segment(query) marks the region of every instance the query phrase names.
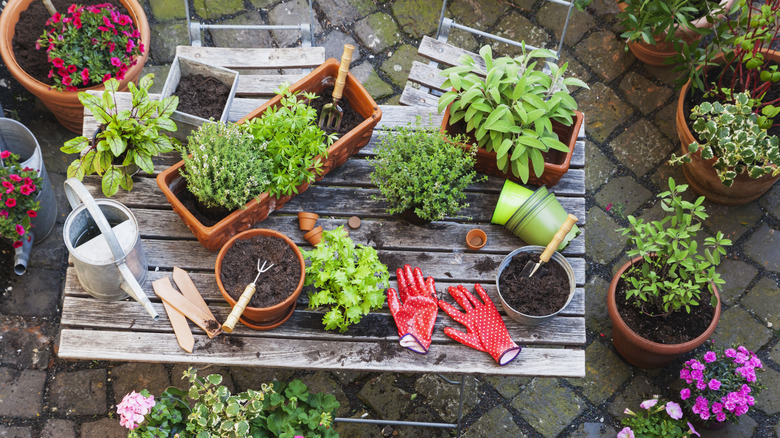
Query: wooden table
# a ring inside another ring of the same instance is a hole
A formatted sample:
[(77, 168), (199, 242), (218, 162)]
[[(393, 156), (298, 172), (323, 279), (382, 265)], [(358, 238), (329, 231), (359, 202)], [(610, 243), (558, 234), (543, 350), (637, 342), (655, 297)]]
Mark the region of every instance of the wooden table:
[[(202, 247), (174, 212), (158, 188), (152, 175), (140, 174), (134, 177), (135, 188), (129, 193), (122, 190), (113, 198), (129, 206), (138, 219), (149, 268), (144, 288), (161, 317), (155, 323), (135, 300), (104, 302), (91, 298), (79, 285), (74, 267), (67, 268), (58, 352), (63, 359), (111, 360), (387, 372), (440, 373), (517, 376), (578, 377), (585, 376), (585, 325), (584, 314), (585, 254), (584, 145), (581, 131), (572, 162), (572, 168), (558, 185), (552, 188), (565, 209), (579, 217), (582, 233), (563, 251), (574, 268), (577, 287), (573, 300), (559, 316), (537, 327), (525, 326), (504, 318), (512, 338), (525, 348), (514, 361), (501, 368), (489, 355), (458, 344), (443, 334), (444, 326), (462, 327), (440, 311), (429, 354), (418, 355), (399, 346), (396, 327), (386, 308), (368, 315), (345, 333), (324, 331), (321, 321), (324, 311), (307, 309), (306, 293), (302, 294), (296, 311), (287, 323), (271, 331), (253, 331), (239, 324), (234, 332), (210, 339), (191, 323), (197, 343), (191, 355), (180, 349), (161, 303), (151, 290), (151, 281), (170, 275), (174, 265), (186, 269), (190, 274), (218, 320), (224, 321), (230, 310), (217, 289), (213, 271), (216, 254)], [(464, 283), (470, 290), (475, 282), (482, 283), (500, 309), (495, 286), (496, 268), (505, 255), (525, 244), (503, 228), (489, 223), (503, 180), (495, 178), (468, 188), (469, 207), (461, 212), (472, 220), (454, 218), (417, 227), (385, 213), (386, 202), (371, 199), (380, 192), (370, 183), (371, 166), (366, 160), (388, 129), (411, 122), (419, 114), (426, 122), (432, 109), (418, 106), (382, 106), (383, 117), (367, 147), (303, 194), (296, 197), (255, 227), (274, 229), (287, 235), (301, 247), (309, 247), (298, 228), (296, 212), (309, 211), (320, 214), (320, 224), (327, 230), (344, 224), (355, 214), (363, 220), (361, 228), (349, 232), (356, 242), (373, 246), (392, 273), (406, 263), (421, 267), (424, 274), (435, 277), (440, 295), (446, 295), (446, 286)], [(489, 237), (486, 246), (478, 252), (469, 251), (464, 243), (467, 231), (475, 227), (483, 228)], [(234, 121), (260, 104), (255, 98), (240, 98), (230, 116)], [(155, 159), (156, 173), (178, 160), (174, 153)], [(84, 180), (94, 197), (102, 197), (99, 178), (92, 176)], [(85, 120), (85, 133), (94, 132), (94, 119)], [(431, 123), (437, 127), (442, 117), (433, 113)]]

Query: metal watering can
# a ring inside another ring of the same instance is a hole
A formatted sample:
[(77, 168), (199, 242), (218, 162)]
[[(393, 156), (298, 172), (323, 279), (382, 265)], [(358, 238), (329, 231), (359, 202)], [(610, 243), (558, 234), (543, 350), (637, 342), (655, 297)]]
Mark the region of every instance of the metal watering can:
[(63, 237), (74, 264), (80, 284), (92, 296), (99, 299), (110, 301), (123, 299), (129, 295), (144, 306), (147, 312), (156, 320), (160, 317), (141, 288), (146, 276), (148, 265), (141, 243), (137, 220), (130, 210), (121, 203), (108, 199), (94, 199), (80, 181), (74, 178), (69, 178), (64, 182), (65, 194), (73, 210), (68, 216), (63, 227)]

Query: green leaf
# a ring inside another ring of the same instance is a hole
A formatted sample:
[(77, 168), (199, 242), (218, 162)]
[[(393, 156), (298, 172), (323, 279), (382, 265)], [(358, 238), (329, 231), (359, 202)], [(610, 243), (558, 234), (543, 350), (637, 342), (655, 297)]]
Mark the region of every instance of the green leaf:
[(66, 141), (60, 151), (71, 154), (74, 153), (79, 153), (86, 148), (90, 147), (90, 142), (88, 138), (83, 136), (82, 136)]
[(110, 167), (104, 174), (102, 180), (102, 190), (104, 194), (108, 197), (113, 196), (118, 190), (120, 183), (124, 176), (121, 171), (114, 167)]
[(529, 153), (533, 167), (534, 174), (538, 177), (541, 177), (544, 171), (544, 159), (541, 152), (537, 149), (533, 148), (529, 150)]

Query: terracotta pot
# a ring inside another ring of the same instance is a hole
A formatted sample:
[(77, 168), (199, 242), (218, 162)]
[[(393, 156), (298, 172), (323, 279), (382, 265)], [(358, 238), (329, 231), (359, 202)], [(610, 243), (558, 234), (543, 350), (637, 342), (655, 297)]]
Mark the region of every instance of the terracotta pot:
[[(643, 41), (627, 42), (628, 47), (635, 57), (644, 63), (651, 66), (668, 66), (664, 60), (674, 57), (677, 53), (672, 44), (664, 40), (666, 34), (656, 36), (654, 45), (648, 44)], [(674, 36), (685, 41), (690, 44), (700, 39), (701, 35), (689, 29), (677, 29)], [(708, 23), (705, 17), (701, 17), (692, 23), (695, 28), (707, 28), (712, 27), (712, 23)], [(719, 3), (726, 9), (730, 9), (735, 0), (724, 0)], [(627, 5), (623, 2), (619, 1), (618, 6), (621, 12), (625, 11)]]
[[(569, 152), (565, 153), (551, 149), (549, 153), (552, 157), (549, 163), (545, 160), (544, 171), (541, 177), (537, 177), (531, 168), (527, 184), (540, 185), (551, 187), (558, 183), (562, 176), (568, 171), (579, 131), (584, 119), (583, 112), (575, 111), (574, 120), (572, 126), (565, 126), (556, 121), (552, 121), (553, 130), (561, 142), (569, 148)], [(489, 152), (485, 149), (479, 147), (476, 156), (475, 170), (493, 176), (504, 178), (523, 184), (521, 179), (513, 175), (511, 171), (506, 173), (500, 170), (496, 164), (496, 152)], [(453, 127), (449, 123), (451, 103), (445, 111), (440, 131), (451, 135), (464, 134), (465, 127), (461, 122)], [(468, 135), (470, 143), (477, 144), (474, 136), (470, 134)], [(458, 143), (463, 149), (470, 149), (469, 145)]]
[(258, 330), (268, 330), (278, 327), (289, 319), (295, 308), (297, 299), (301, 292), (305, 278), (305, 264), (303, 256), (296, 244), (285, 235), (270, 229), (252, 229), (233, 236), (222, 248), (217, 256), (215, 267), (215, 274), (218, 287), (222, 295), (232, 308), (237, 303), (226, 291), (221, 280), (222, 263), (226, 253), (238, 239), (250, 239), (257, 236), (265, 236), (283, 239), (294, 251), (300, 264), (301, 276), (296, 288), (287, 299), (276, 305), (264, 308), (259, 308), (247, 306), (239, 320), (246, 326)]
[[(34, 0), (9, 0), (0, 17), (0, 55), (14, 78), (31, 93), (38, 97), (64, 127), (73, 132), (81, 134), (82, 130), (84, 108), (78, 98), (78, 91), (95, 90), (104, 90), (103, 84), (75, 91), (59, 91), (51, 89), (50, 86), (35, 79), (24, 71), (17, 62), (13, 50), (12, 41), (20, 15)], [(120, 91), (127, 91), (127, 83), (136, 82), (148, 57), (150, 46), (150, 30), (146, 16), (142, 6), (135, 0), (120, 0), (121, 4), (126, 8), (136, 27), (141, 32), (141, 38), (146, 50), (137, 60), (136, 64), (127, 71), (125, 77), (120, 83)]]
[[(208, 227), (200, 223), (182, 204), (177, 197), (177, 193), (186, 189), (186, 182), (179, 176), (179, 170), (185, 163), (181, 161), (157, 175), (157, 183), (176, 212), (195, 235), (201, 244), (212, 251), (216, 251), (232, 236), (267, 218), (271, 212), (282, 207), (292, 196), (283, 196), (277, 199), (264, 192), (257, 200), (253, 200), (246, 204), (244, 209), (238, 209), (213, 226)], [(352, 74), (348, 74), (343, 96), (365, 120), (350, 132), (342, 136), (329, 147), (328, 158), (324, 160), (321, 173), (315, 180), (320, 180), (332, 170), (341, 165), (351, 156), (368, 143), (374, 128), (381, 118), (381, 111), (369, 94)], [(321, 94), (328, 82), (328, 78), (336, 78), (340, 62), (331, 58), (305, 77), (291, 86), (290, 91), (302, 90)], [(281, 97), (278, 95), (242, 119), (239, 123), (245, 122), (260, 115), (270, 106), (278, 107)], [(299, 195), (308, 188), (308, 184), (298, 186)]]
[[(640, 368), (649, 369), (660, 368), (672, 362), (680, 355), (690, 352), (707, 341), (716, 329), (721, 313), (721, 301), (717, 288), (713, 285), (713, 292), (718, 301), (712, 321), (704, 333), (692, 340), (681, 344), (663, 344), (650, 341), (640, 336), (630, 329), (618, 313), (615, 296), (618, 282), (623, 273), (634, 263), (638, 262), (643, 257), (636, 257), (622, 266), (612, 279), (607, 296), (607, 306), (613, 329), (613, 344), (618, 352), (630, 363)], [(703, 306), (709, 303), (702, 303)]]
[[(725, 187), (712, 166), (716, 159), (705, 160), (701, 159), (701, 150), (691, 155), (691, 163), (683, 163), (683, 172), (691, 188), (698, 194), (715, 203), (726, 205), (744, 205), (757, 199), (765, 193), (780, 179), (780, 175), (774, 177), (767, 175), (756, 179), (750, 178), (746, 172), (737, 175), (731, 187)], [(688, 152), (688, 147), (695, 139), (686, 122), (688, 115), (684, 109), (684, 102), (691, 85), (689, 80), (681, 90), (677, 101), (676, 125), (678, 136), (681, 142), (681, 150), (683, 154)], [(772, 51), (765, 51), (766, 56), (776, 63), (780, 63), (780, 52)], [(723, 56), (715, 57), (715, 62), (723, 62)]]
[(298, 216), (299, 220), (299, 229), (302, 231), (309, 231), (313, 229), (319, 216), (315, 213), (303, 212), (299, 212), (297, 216)]
[(487, 235), (483, 230), (479, 229), (472, 229), (467, 233), (466, 238), (466, 244), (469, 249), (475, 251), (480, 249), (485, 246), (487, 239)]
[(313, 246), (315, 246), (321, 242), (323, 229), (322, 226), (317, 226), (317, 227), (304, 234), (304, 238)]

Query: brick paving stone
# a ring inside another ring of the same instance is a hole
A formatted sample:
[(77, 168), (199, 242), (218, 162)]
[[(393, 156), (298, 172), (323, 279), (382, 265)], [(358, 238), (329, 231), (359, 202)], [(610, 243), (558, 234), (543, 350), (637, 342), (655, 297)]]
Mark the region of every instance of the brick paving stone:
[(611, 145), (616, 158), (633, 172), (636, 176), (640, 178), (657, 165), (668, 158), (674, 148), (673, 143), (660, 133), (657, 128), (645, 119), (640, 119), (612, 141)]
[(632, 97), (631, 102), (644, 114), (648, 114), (662, 106), (672, 95), (672, 90), (665, 86), (656, 85), (655, 83), (635, 72), (629, 72), (623, 78), (620, 83), (619, 88), (628, 96)]
[(718, 286), (721, 299), (725, 305), (730, 306), (737, 302), (740, 296), (745, 292), (747, 287), (753, 279), (757, 272), (756, 268), (740, 260), (728, 259), (722, 259), (721, 264), (716, 270), (726, 283)]
[(586, 321), (586, 328), (600, 335), (603, 334), (605, 339), (611, 339), (611, 321), (608, 314), (606, 306), (606, 298), (610, 282), (597, 275), (592, 275), (585, 285), (585, 299), (586, 311), (585, 315)]
[(718, 231), (723, 232), (724, 236), (734, 241), (738, 240), (742, 235), (764, 217), (764, 213), (758, 205), (754, 202), (740, 206), (728, 206), (720, 205), (705, 201), (704, 205), (709, 218), (705, 221), (705, 225), (710, 232), (714, 233)]
[[(546, 31), (542, 28), (536, 25), (519, 13), (513, 11), (501, 19), (494, 33), (495, 35), (518, 42), (524, 41), (528, 45), (540, 48), (547, 48), (550, 44), (550, 40)], [(494, 57), (503, 56), (518, 56), (522, 54), (522, 50), (520, 47), (492, 41), (491, 44), (493, 51)]]
[(41, 415), (43, 394), (46, 381), (46, 375), (45, 371), (29, 370), (17, 370), (5, 367), (0, 367), (0, 417), (27, 418), (35, 418)]
[(359, 19), (377, 10), (376, 2), (357, 0), (318, 0), (320, 7), (329, 21), (336, 26), (349, 26)]
[[(393, 430), (392, 435), (401, 438), (418, 438), (423, 436), (427, 438), (448, 438), (451, 436), (449, 431), (445, 429), (422, 427), (399, 427)], [(423, 422), (443, 422), (440, 418), (432, 414), (430, 410), (422, 406), (418, 406), (412, 409), (410, 415), (402, 417), (404, 421)], [(385, 434), (388, 432), (385, 429)], [(440, 413), (435, 411), (433, 412)]]
[(619, 9), (616, 2), (608, 0), (594, 0), (588, 8), (594, 16), (603, 19), (599, 21), (605, 22), (609, 22), (619, 13)]
[(264, 9), (270, 6), (276, 2), (278, 0), (250, 0), (250, 1), (254, 8), (260, 9)]
[[(571, 51), (567, 50), (565, 46), (559, 55), (558, 65), (561, 66), (565, 63), (567, 63), (567, 68), (565, 72), (565, 77), (569, 77), (569, 76), (577, 78), (587, 83), (589, 83), (593, 77), (587, 68), (573, 56)], [(578, 94), (582, 91), (581, 87), (574, 90), (573, 95), (575, 102), (579, 100)], [(586, 124), (591, 122), (590, 118), (588, 118)], [(579, 111), (582, 111), (581, 107)]]
[(176, 0), (157, 0), (150, 2), (152, 17), (158, 21), (167, 21), (177, 19), (186, 19), (186, 13), (183, 2)]
[(776, 272), (780, 272), (780, 257), (777, 257), (777, 248), (780, 247), (780, 234), (777, 229), (770, 228), (765, 222), (749, 239), (744, 246), (744, 251), (746, 255), (766, 269)]
[(633, 113), (631, 107), (621, 100), (615, 92), (602, 83), (598, 82), (594, 84), (590, 84), (590, 90), (582, 90), (577, 95), (578, 108), (585, 114), (587, 121), (585, 125), (586, 133), (598, 142), (604, 142), (616, 127), (626, 122)]
[(194, 9), (197, 16), (206, 19), (216, 19), (226, 15), (236, 14), (244, 9), (243, 1), (239, 0), (193, 0)]
[(425, 35), (433, 35), (436, 31), (441, 8), (439, 2), (432, 2), (425, 0), (396, 0), (392, 5), (392, 12), (396, 19), (402, 31), (403, 31), (413, 38), (420, 39)]
[(359, 399), (367, 405), (383, 419), (393, 420), (400, 418), (401, 414), (408, 408), (411, 398), (411, 394), (395, 386), (395, 375), (391, 374), (382, 374), (365, 383), (363, 387), (357, 395)]
[[(25, 318), (0, 316), (0, 364), (18, 366), (35, 369), (46, 369), (50, 358), (50, 349), (52, 341), (51, 330), (48, 326), (38, 324), (36, 320)], [(5, 313), (1, 306), (0, 313)]]
[(455, 0), (448, 3), (448, 16), (458, 23), (481, 30), (485, 30), (491, 27), (509, 8), (506, 2), (486, 2), (482, 0)]
[[(155, 63), (168, 64), (172, 62), (175, 56), (176, 45), (188, 45), (189, 43), (186, 21), (182, 20), (169, 21), (171, 22), (150, 24), (151, 32), (156, 36), (150, 42), (150, 57)], [(165, 77), (158, 77), (154, 82), (161, 81), (164, 85)]]
[(608, 407), (607, 412), (619, 422), (626, 415), (622, 412), (627, 408), (634, 410), (639, 409), (639, 404), (643, 401), (651, 397), (656, 394), (661, 394), (658, 388), (645, 376), (639, 375), (622, 391), (619, 393)]
[[(309, 14), (308, 1), (302, 0), (290, 0), (279, 3), (269, 11), (268, 17), (271, 24), (280, 25), (297, 25), (303, 22), (309, 23)], [(273, 30), (272, 34), (279, 47), (290, 47), (300, 39), (300, 32), (284, 30)], [(314, 35), (322, 33), (323, 28), (314, 16), (313, 31)]]
[(580, 425), (570, 436), (572, 438), (611, 438), (616, 437), (617, 431), (606, 423), (596, 423), (588, 422)]
[(622, 210), (625, 215), (634, 214), (638, 208), (642, 206), (653, 197), (652, 193), (643, 186), (638, 183), (632, 178), (627, 176), (613, 178), (604, 186), (599, 191), (595, 197), (597, 203), (606, 210), (608, 205), (612, 204), (610, 211), (617, 205), (620, 204)]
[(616, 169), (616, 167), (601, 151), (597, 145), (588, 140), (585, 143), (586, 155), (585, 178), (586, 190), (593, 192), (607, 182)]
[(98, 437), (103, 438), (124, 438), (127, 436), (128, 430), (119, 424), (119, 420), (116, 418), (103, 418), (96, 421), (81, 424), (81, 438), (94, 438)]
[(780, 218), (780, 184), (774, 184), (772, 188), (764, 195), (759, 199), (759, 204), (767, 210), (771, 214), (776, 218)]
[(344, 417), (350, 410), (350, 406), (349, 401), (344, 392), (335, 380), (331, 378), (330, 373), (323, 371), (317, 371), (312, 374), (300, 377), (301, 381), (306, 384), (310, 393), (317, 393), (332, 394), (340, 404), (339, 410), (335, 411), (335, 416)]
[(58, 372), (53, 379), (48, 388), (48, 401), (50, 406), (56, 407), (59, 412), (69, 415), (107, 415), (106, 397), (107, 375), (106, 369), (89, 369), (72, 372)]
[(583, 40), (578, 43), (575, 52), (580, 60), (590, 67), (594, 72), (607, 82), (610, 82), (621, 74), (634, 62), (635, 58), (631, 53), (624, 50), (624, 42), (618, 39), (614, 33), (607, 31), (598, 31), (591, 34)]
[(780, 286), (777, 281), (769, 277), (762, 277), (743, 298), (741, 301), (744, 306), (753, 311), (754, 314), (767, 323), (767, 326), (773, 328), (780, 327), (780, 299), (778, 299), (778, 293)]
[[(415, 392), (425, 397), (426, 405), (430, 407), (441, 416), (444, 421), (453, 422), (457, 420), (457, 412), (459, 400), (459, 386), (450, 384), (446, 382), (437, 375), (433, 374), (423, 374), (415, 383)], [(478, 398), (477, 393), (479, 382), (472, 376), (465, 376), (464, 385), (464, 401), (462, 414), (465, 416), (477, 405)], [(447, 376), (452, 380), (459, 380), (454, 376)]]
[[(11, 290), (4, 292), (0, 296), (0, 314), (17, 315), (22, 316), (53, 317), (57, 315), (57, 307), (60, 295), (60, 276), (58, 271), (41, 269), (34, 267), (36, 261), (33, 257), (37, 254), (33, 251), (27, 273), (23, 276), (14, 276), (11, 281)], [(29, 291), (36, 291), (34, 294)], [(62, 245), (62, 240), (58, 243)]]
[(758, 374), (758, 382), (764, 386), (763, 390), (756, 398), (756, 402), (755, 407), (769, 415), (775, 415), (780, 412), (780, 373), (772, 368), (768, 367), (764, 367), (764, 372)]
[(675, 119), (676, 115), (676, 103), (670, 103), (658, 111), (652, 121), (666, 137), (670, 139), (676, 146), (679, 142), (679, 138), (676, 131)]
[(362, 56), (359, 50), (360, 46), (351, 36), (339, 31), (333, 31), (326, 36), (318, 40), (318, 45), (325, 48), (325, 59), (334, 58), (340, 60), (344, 50), (344, 45), (349, 44), (356, 48), (355, 49), (352, 54), (351, 63), (354, 64), (362, 59)]
[(520, 377), (498, 376), (485, 376), (480, 378), (491, 385), (500, 395), (509, 400), (516, 396), (531, 380), (530, 378)]
[(47, 421), (41, 433), (41, 437), (72, 438), (76, 438), (75, 423), (69, 420), (57, 419), (52, 418)]
[[(566, 19), (568, 8), (557, 4), (545, 2), (536, 15), (537, 21), (543, 26), (553, 32), (557, 41), (560, 41), (564, 23)], [(590, 29), (594, 27), (596, 20), (587, 12), (580, 11), (575, 8), (572, 12), (566, 31), (565, 45), (574, 46)]]
[(376, 54), (380, 53), (397, 42), (400, 38), (400, 31), (397, 25), (391, 16), (383, 12), (377, 12), (362, 19), (355, 24), (354, 31), (356, 36), (362, 45), (367, 48), (372, 52)]
[(114, 394), (116, 403), (121, 402), (124, 396), (133, 391), (139, 392), (144, 389), (148, 389), (151, 394), (158, 395), (171, 385), (171, 380), (169, 376), (168, 371), (163, 364), (157, 363), (127, 363), (112, 368), (109, 372), (111, 384)]
[[(339, 438), (352, 438), (375, 437), (380, 437), (384, 436), (381, 431), (381, 429), (378, 425), (355, 423), (335, 423), (335, 431), (339, 433)], [(350, 418), (361, 418), (362, 412), (359, 412)]]
[[(286, 382), (292, 380), (294, 375), (294, 370), (275, 368), (247, 367), (231, 367), (236, 392), (246, 391), (247, 389), (260, 390), (263, 383), (270, 383), (276, 381)], [(173, 380), (178, 379), (181, 375), (172, 375)], [(209, 370), (204, 370), (204, 373), (209, 373)]]
[(570, 390), (562, 386), (557, 379), (549, 378), (535, 378), (522, 392), (522, 394), (514, 399), (510, 405), (520, 412), (530, 425), (545, 437), (554, 437), (563, 431), (571, 421), (583, 412), (586, 404)]
[[(212, 374), (217, 374), (222, 375), (223, 379), (220, 385), (226, 386), (232, 394), (238, 392), (231, 377), (230, 368), (219, 366), (213, 366), (203, 367), (203, 365), (193, 366), (193, 368), (199, 377), (205, 377)], [(170, 374), (171, 378), (172, 386), (185, 390), (189, 390), (190, 386), (188, 379), (182, 378), (184, 372), (192, 365), (186, 364), (175, 364), (171, 370)], [(249, 388), (260, 390), (259, 384), (258, 386)], [(265, 383), (270, 383), (267, 380)]]
[(382, 63), (380, 69), (389, 76), (393, 83), (400, 87), (404, 87), (413, 61), (416, 60), (422, 62), (423, 58), (417, 54), (417, 48), (408, 44), (403, 44), (392, 53), (389, 58)]
[(371, 374), (366, 372), (350, 371), (334, 371), (333, 374), (343, 385), (347, 385), (362, 379)]
[(365, 62), (355, 67), (351, 67), (350, 71), (358, 80), (375, 100), (383, 98), (393, 94), (393, 90), (392, 86), (383, 81), (376, 72), (373, 67), (369, 62)]
[[(274, 41), (269, 30), (239, 30), (215, 29), (210, 31), (216, 47), (247, 48), (269, 48), (274, 46)], [(224, 20), (219, 24), (232, 25), (247, 25), (266, 24), (258, 11), (249, 11), (234, 18)]]
[(711, 339), (715, 341), (716, 345), (727, 346), (734, 344), (743, 345), (751, 351), (756, 351), (762, 347), (770, 341), (772, 337), (772, 331), (763, 325), (759, 324), (748, 312), (738, 306), (734, 306), (722, 312), (720, 320), (716, 330)]
[[(35, 244), (32, 249), (29, 260), (28, 271), (34, 269), (58, 271), (65, 259), (67, 251), (62, 236), (62, 224), (57, 222), (46, 239)], [(26, 274), (20, 277), (16, 276), (16, 281), (23, 281), (34, 282), (34, 285), (44, 287), (47, 292), (58, 297), (60, 288), (60, 275), (46, 275), (41, 279), (30, 279), (31, 274)], [(63, 211), (58, 209), (58, 215), (66, 214), (71, 210), (69, 208)], [(52, 175), (52, 181), (55, 182), (55, 175)], [(55, 188), (63, 186), (61, 185), (54, 185)]]
[(535, 0), (510, 0), (512, 4), (519, 8), (523, 11), (527, 12), (531, 12), (535, 4)]
[(495, 407), (481, 417), (464, 432), (463, 438), (505, 437), (526, 438), (526, 436), (513, 420), (512, 415), (507, 409), (500, 405)]
[(0, 438), (33, 438), (32, 427), (24, 427), (4, 426), (0, 426)]
[(606, 265), (610, 262), (622, 252), (624, 247), (624, 241), (615, 230), (619, 228), (618, 224), (601, 209), (594, 206), (587, 213), (589, 227), (586, 239), (587, 254), (595, 262)]
[(465, 31), (457, 29), (452, 29), (448, 37), (447, 43), (452, 45), (463, 49), (471, 52), (478, 53), (478, 51), (481, 46), (472, 33)]
[(758, 425), (749, 415), (742, 415), (738, 424), (730, 423), (724, 429), (718, 430), (705, 430), (700, 427), (697, 431), (701, 433), (701, 438), (726, 438), (749, 437), (755, 436), (756, 429)]
[(672, 67), (663, 66), (659, 67), (655, 67), (647, 65), (644, 65), (645, 70), (652, 76), (668, 85), (676, 90), (674, 91), (675, 97), (675, 101), (680, 93), (678, 87), (677, 89), (676, 84), (677, 79), (681, 76), (681, 72), (675, 72)]
[(586, 377), (582, 379), (567, 379), (570, 384), (580, 388), (589, 401), (595, 405), (600, 405), (615, 393), (620, 386), (632, 375), (632, 369), (616, 354), (599, 341), (594, 341), (585, 350)]

